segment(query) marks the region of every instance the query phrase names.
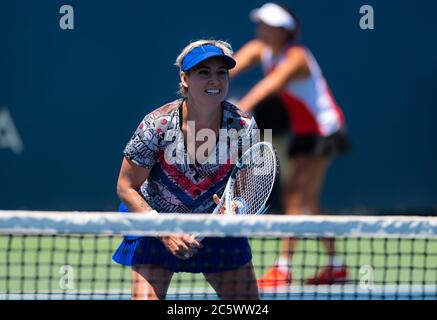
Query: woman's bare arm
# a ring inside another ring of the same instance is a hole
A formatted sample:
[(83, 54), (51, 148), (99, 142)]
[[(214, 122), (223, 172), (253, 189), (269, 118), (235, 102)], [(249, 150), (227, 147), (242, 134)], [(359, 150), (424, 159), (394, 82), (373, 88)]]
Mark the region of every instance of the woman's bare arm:
[(234, 58), (237, 62), (236, 66), (230, 70), (230, 77), (234, 77), (240, 73), (243, 72), (256, 64), (260, 62), (261, 58), (262, 51), (265, 46), (263, 42), (257, 39), (254, 39), (245, 44), (243, 47), (234, 54)]
[(117, 184), (117, 193), (121, 201), (126, 205), (130, 212), (144, 212), (153, 210), (141, 194), (140, 189), (141, 185), (146, 181), (149, 176), (151, 170), (139, 166), (135, 164), (130, 160), (124, 157), (121, 167)]
[[(151, 170), (136, 165), (131, 161), (124, 157), (122, 164), (117, 185), (117, 193), (120, 199), (128, 208), (130, 212), (155, 212), (141, 195), (140, 188), (149, 176)], [(192, 235), (169, 235), (167, 236), (160, 236), (158, 237), (172, 254), (181, 259), (187, 259), (197, 253), (198, 248), (203, 247)]]
[(255, 85), (237, 104), (241, 109), (247, 112), (251, 112), (256, 105), (264, 99), (273, 94), (277, 93), (285, 87), (289, 81), (302, 75), (309, 75), (309, 69), (306, 57), (305, 49), (298, 47), (296, 47), (288, 51), (287, 58), (270, 73)]

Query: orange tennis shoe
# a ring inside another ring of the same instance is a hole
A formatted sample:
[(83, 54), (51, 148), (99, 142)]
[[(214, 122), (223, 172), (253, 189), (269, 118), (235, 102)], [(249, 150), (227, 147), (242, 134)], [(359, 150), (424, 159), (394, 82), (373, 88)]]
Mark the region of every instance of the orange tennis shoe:
[(327, 284), (342, 283), (347, 282), (349, 277), (347, 267), (346, 269), (346, 266), (337, 267), (327, 266), (322, 269), (320, 273), (315, 276), (308, 279), (307, 279), (306, 283), (310, 285)]
[(291, 284), (292, 280), (292, 276), (291, 272), (286, 272), (281, 269), (277, 266), (273, 266), (257, 281), (259, 289), (260, 288), (273, 288), (286, 285)]

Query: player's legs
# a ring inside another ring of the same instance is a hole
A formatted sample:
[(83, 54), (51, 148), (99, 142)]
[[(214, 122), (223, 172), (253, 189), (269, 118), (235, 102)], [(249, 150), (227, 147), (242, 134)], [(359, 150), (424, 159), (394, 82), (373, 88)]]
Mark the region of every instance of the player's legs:
[[(286, 215), (295, 215), (320, 213), (320, 205), (319, 201), (321, 189), (326, 171), (329, 165), (330, 157), (312, 156), (302, 156), (293, 157), (290, 179), (286, 183), (283, 201)], [(282, 249), (281, 255), (291, 258), (296, 244), (296, 240), (291, 238), (284, 241)]]
[(254, 268), (252, 262), (250, 262), (236, 269), (222, 272), (212, 273), (204, 273), (205, 278), (214, 289), (221, 299), (230, 300), (236, 300), (251, 299), (249, 300), (259, 299), (259, 295)]
[[(320, 213), (319, 197), (325, 174), (330, 162), (330, 157), (299, 155), (294, 157), (291, 164), (290, 175), (286, 183), (283, 198), (283, 204), (287, 215), (295, 215)], [(274, 287), (291, 283), (292, 279), (290, 262), (294, 252), (297, 241), (294, 237), (283, 240), (279, 258), (275, 266), (269, 269), (265, 275), (258, 280), (259, 287)], [(334, 255), (335, 251), (332, 241), (325, 241), (329, 246), (329, 253)]]
[[(312, 179), (309, 180), (305, 188), (305, 192), (302, 206), (307, 209), (309, 214), (323, 214), (320, 205), (320, 196), (326, 172), (330, 163), (330, 157), (314, 157), (311, 160)], [(335, 247), (335, 242), (333, 238), (321, 238), (326, 250), (329, 258), (329, 262), (327, 266), (321, 269), (319, 273), (307, 280), (307, 284), (326, 284), (346, 281), (348, 277), (348, 271), (343, 261), (339, 255), (338, 257)]]
[[(313, 179), (312, 158), (308, 156), (296, 156), (290, 164), (289, 176), (285, 182), (285, 188), (282, 196), (283, 206), (287, 215), (299, 215), (304, 213), (305, 208), (306, 190), (308, 186)], [(295, 238), (288, 238), (281, 242), (281, 250), (277, 261), (273, 267), (269, 268), (265, 274), (257, 281), (260, 288), (267, 288), (281, 286), (290, 284), (292, 280), (291, 266), (290, 263), (297, 241)]]
[(143, 265), (134, 265), (132, 268), (132, 288), (131, 288), (133, 300), (160, 300), (165, 299), (166, 295), (171, 279), (174, 273), (158, 265), (145, 264)]
[(321, 213), (320, 200), (320, 196), (326, 173), (327, 170), (331, 161), (330, 157), (324, 156), (314, 156), (312, 157), (303, 157), (305, 158), (300, 160), (306, 164), (302, 168), (308, 172), (308, 177), (303, 187), (304, 191), (303, 206), (305, 206), (310, 214), (317, 214)]
[[(306, 213), (311, 214), (322, 214), (322, 210), (320, 204), (320, 200), (321, 192), (327, 170), (331, 161), (330, 157), (314, 157), (311, 159), (310, 170), (312, 170), (312, 176), (305, 187), (304, 200), (303, 198), (302, 206), (307, 209)], [(330, 238), (323, 238), (322, 241), (326, 248), (327, 253), (330, 257), (334, 257), (336, 253), (335, 250), (334, 239)]]

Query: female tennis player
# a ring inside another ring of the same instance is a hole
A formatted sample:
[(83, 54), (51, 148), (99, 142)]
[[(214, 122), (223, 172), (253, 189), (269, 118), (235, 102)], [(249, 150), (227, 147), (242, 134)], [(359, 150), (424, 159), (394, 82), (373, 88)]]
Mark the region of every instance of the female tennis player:
[[(283, 195), (283, 205), (286, 213), (291, 215), (321, 213), (319, 198), (325, 174), (334, 155), (345, 153), (349, 149), (343, 112), (334, 99), (318, 64), (310, 50), (299, 42), (301, 28), (297, 16), (284, 6), (273, 3), (266, 3), (260, 8), (252, 11), (250, 17), (257, 25), (257, 38), (244, 45), (235, 55), (237, 66), (231, 72), (231, 77), (236, 75), (256, 64), (261, 64), (265, 75), (237, 104), (242, 110), (249, 112), (255, 111), (256, 106), (273, 96), (278, 96), (288, 112), (289, 124), (292, 131), (292, 139), (287, 153), (291, 160), (291, 175), (288, 177)], [(281, 255), (276, 265), (257, 281), (260, 287), (273, 287), (290, 283), (292, 279), (291, 268), (289, 263), (295, 244), (293, 239), (284, 241)], [(308, 280), (308, 284), (323, 284), (344, 281), (348, 276), (346, 267), (336, 254), (333, 239), (324, 239), (330, 259), (330, 264), (314, 277)]]
[[(218, 138), (220, 129), (241, 131), (251, 139), (256, 124), (253, 118), (225, 100), (229, 84), (229, 70), (235, 67), (236, 63), (232, 56), (232, 48), (228, 43), (216, 40), (200, 40), (187, 45), (177, 58), (176, 63), (180, 70), (180, 92), (182, 98), (168, 103), (145, 116), (125, 149), (117, 186), (117, 193), (122, 202), (119, 210), (146, 214), (157, 213), (212, 213), (219, 200), (217, 194), (222, 193), (232, 169), (233, 148), (222, 149), (229, 143), (220, 139), (209, 139), (205, 142), (194, 138), (201, 129), (210, 129)], [(164, 299), (174, 272), (202, 273), (221, 299), (258, 299), (258, 291), (249, 244), (247, 238), (206, 238), (199, 242), (192, 234), (160, 237), (126, 237), (112, 257), (115, 262), (132, 267), (132, 299)], [(200, 146), (206, 144), (211, 153), (197, 152)], [(242, 148), (242, 144), (238, 142), (238, 148)]]

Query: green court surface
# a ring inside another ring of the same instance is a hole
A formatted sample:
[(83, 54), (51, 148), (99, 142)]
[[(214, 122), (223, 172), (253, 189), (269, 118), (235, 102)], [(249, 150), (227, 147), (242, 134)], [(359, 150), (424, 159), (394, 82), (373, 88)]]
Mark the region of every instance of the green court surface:
[[(433, 239), (394, 238), (390, 239), (339, 238), (336, 242), (338, 252), (347, 264), (350, 274), (350, 281), (344, 284), (329, 286), (305, 286), (305, 279), (327, 264), (327, 257), (321, 242), (314, 239), (300, 240), (292, 260), (293, 272), (293, 284), (273, 291), (261, 292), (264, 299), (428, 299), (437, 299), (437, 241)], [(129, 299), (130, 281), (130, 269), (112, 262), (111, 255), (121, 241), (121, 237), (96, 236), (46, 236), (42, 237), (28, 236), (0, 236), (0, 299), (45, 299), (49, 298), (62, 299)], [(174, 275), (169, 291), (168, 299), (216, 299), (214, 293), (201, 274), (178, 273)], [(257, 276), (261, 275), (276, 261), (281, 243), (276, 239), (252, 239), (253, 262)], [(47, 293), (57, 293), (49, 297)]]

